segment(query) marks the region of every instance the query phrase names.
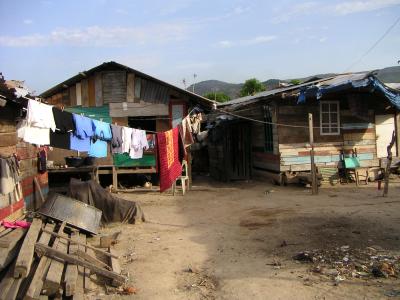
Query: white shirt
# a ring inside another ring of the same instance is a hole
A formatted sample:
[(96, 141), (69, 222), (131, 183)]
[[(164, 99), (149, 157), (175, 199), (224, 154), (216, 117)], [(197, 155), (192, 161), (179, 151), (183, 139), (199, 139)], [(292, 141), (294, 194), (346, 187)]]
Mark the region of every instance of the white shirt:
[(56, 126), (51, 105), (44, 104), (34, 100), (28, 100), (28, 108), (26, 120), (27, 120), (27, 125), (31, 127), (35, 127), (51, 129), (53, 131), (55, 131)]
[(143, 130), (137, 129), (133, 129), (132, 138), (132, 140), (129, 154), (131, 159), (138, 159), (143, 157), (143, 149), (148, 149), (149, 147), (148, 142), (146, 136), (146, 132)]

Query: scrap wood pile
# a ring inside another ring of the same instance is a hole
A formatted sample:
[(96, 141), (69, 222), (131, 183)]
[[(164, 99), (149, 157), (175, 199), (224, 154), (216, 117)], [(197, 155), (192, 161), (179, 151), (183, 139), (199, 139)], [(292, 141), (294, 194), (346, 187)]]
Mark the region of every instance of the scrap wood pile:
[(311, 272), (325, 275), (339, 281), (354, 278), (361, 278), (365, 279), (372, 278), (387, 278), (400, 279), (400, 255), (396, 255), (384, 250), (378, 246), (372, 246), (361, 249), (352, 248), (347, 245), (333, 249), (325, 250), (318, 249), (310, 251), (300, 252), (293, 256), (293, 259), (305, 263), (312, 263)]
[(64, 222), (45, 217), (39, 218), (35, 217), (28, 228), (0, 229), (0, 299), (41, 299), (46, 296), (59, 298), (71, 296), (75, 299), (83, 299), (85, 293), (96, 289), (96, 284), (107, 284), (119, 287), (126, 283), (126, 278), (122, 276), (118, 256), (111, 242), (107, 244), (108, 249), (92, 247), (87, 240), (89, 235), (84, 231), (68, 225)]

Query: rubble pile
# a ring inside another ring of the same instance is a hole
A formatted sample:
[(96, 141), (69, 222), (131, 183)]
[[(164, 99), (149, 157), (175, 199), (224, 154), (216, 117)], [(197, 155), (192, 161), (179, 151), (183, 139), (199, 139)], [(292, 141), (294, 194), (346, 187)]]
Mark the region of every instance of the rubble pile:
[(372, 246), (361, 249), (352, 248), (347, 245), (331, 249), (315, 249), (311, 251), (300, 252), (293, 256), (293, 259), (300, 262), (313, 264), (309, 271), (315, 273), (325, 275), (339, 281), (352, 278), (375, 278), (379, 277), (384, 278), (400, 278), (400, 255), (396, 255), (392, 254), (378, 246)]

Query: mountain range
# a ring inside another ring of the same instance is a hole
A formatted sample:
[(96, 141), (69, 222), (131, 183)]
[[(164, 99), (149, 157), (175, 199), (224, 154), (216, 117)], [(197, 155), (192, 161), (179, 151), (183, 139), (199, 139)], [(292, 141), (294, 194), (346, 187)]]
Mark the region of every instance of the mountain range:
[[(212, 92), (222, 92), (228, 95), (232, 99), (239, 98), (239, 93), (244, 83), (230, 83), (222, 81), (216, 80), (205, 80), (195, 84), (195, 93), (201, 95)], [(377, 76), (382, 82), (389, 83), (400, 83), (400, 66), (395, 66), (391, 67), (388, 67), (377, 71)], [(292, 79), (269, 79), (262, 82), (268, 91), (269, 90), (279, 87), (279, 83), (289, 83)], [(302, 78), (295, 78), (295, 80), (299, 80), (301, 82), (305, 82), (311, 79), (317, 79), (329, 77), (338, 75), (334, 73), (327, 73), (325, 74), (319, 74)], [(193, 89), (193, 84), (187, 88), (191, 92)]]

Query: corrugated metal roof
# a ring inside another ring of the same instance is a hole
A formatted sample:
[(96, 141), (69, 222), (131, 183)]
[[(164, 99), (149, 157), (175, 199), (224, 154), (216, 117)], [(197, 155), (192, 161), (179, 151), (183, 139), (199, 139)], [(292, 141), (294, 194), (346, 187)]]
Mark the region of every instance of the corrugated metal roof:
[(304, 87), (319, 84), (317, 83), (323, 82), (327, 80), (333, 79), (335, 77), (328, 77), (330, 78), (320, 79), (302, 84), (294, 85), (287, 87), (270, 90), (258, 93), (254, 95), (250, 96), (243, 97), (231, 100), (217, 105), (219, 107), (234, 106), (239, 104), (242, 105), (246, 105), (259, 100), (263, 98), (269, 97), (277, 94), (292, 91)]

